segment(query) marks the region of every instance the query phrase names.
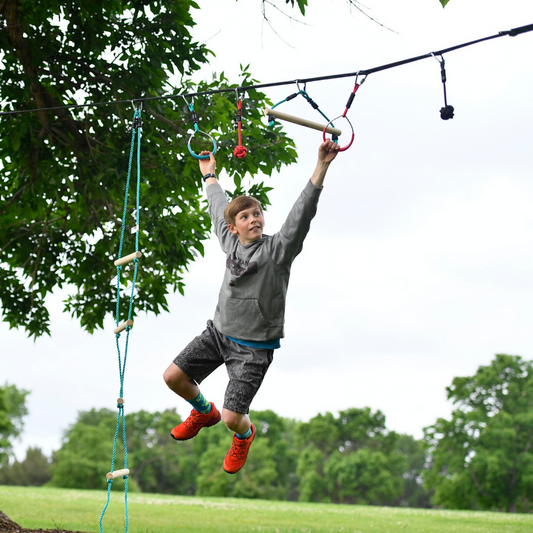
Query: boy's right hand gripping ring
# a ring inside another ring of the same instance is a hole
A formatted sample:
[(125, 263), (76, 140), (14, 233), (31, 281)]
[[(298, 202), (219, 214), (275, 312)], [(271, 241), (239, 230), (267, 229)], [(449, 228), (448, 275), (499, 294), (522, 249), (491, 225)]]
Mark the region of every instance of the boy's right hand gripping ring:
[(350, 142), (346, 146), (339, 148), (339, 152), (341, 152), (347, 150), (352, 144), (354, 140), (355, 136), (354, 130), (353, 126), (350, 121), (346, 116), (342, 115), (328, 122), (324, 128), (323, 133), (323, 139), (324, 143), (326, 141), (326, 137), (327, 129), (329, 126), (331, 124), (335, 121), (341, 118), (343, 118), (347, 120), (352, 132), (351, 138)]
[(209, 155), (199, 155), (194, 152), (191, 147), (191, 141), (197, 132), (207, 136), (211, 141), (213, 145), (213, 150), (212, 148), (211, 152), (213, 155), (215, 154), (217, 149), (217, 145), (215, 139), (213, 138), (208, 134), (200, 130), (196, 130), (198, 131), (193, 132), (189, 138), (188, 145), (188, 149), (190, 153), (194, 158), (199, 159), (209, 159)]

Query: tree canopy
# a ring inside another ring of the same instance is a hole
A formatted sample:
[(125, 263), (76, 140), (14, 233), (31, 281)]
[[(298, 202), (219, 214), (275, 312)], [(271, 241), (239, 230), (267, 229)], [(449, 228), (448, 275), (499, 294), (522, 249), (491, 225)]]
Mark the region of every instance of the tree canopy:
[[(359, 503), (424, 506), (429, 504), (428, 496), (418, 479), (413, 487), (409, 475), (422, 464), (418, 459), (423, 453), (421, 442), (386, 430), (384, 416), (367, 408), (342, 411), (337, 418), (330, 413), (319, 415), (307, 423), (281, 417), (272, 411), (252, 411), (251, 416), (257, 429), (257, 436), (245, 467), (237, 475), (229, 476), (222, 469), (222, 461), (231, 444), (232, 435), (222, 423), (199, 433), (194, 439), (177, 443), (169, 437), (169, 430), (181, 421), (174, 410), (152, 413), (141, 411), (126, 415), (128, 451), (129, 483), (133, 490), (177, 494), (282, 500), (327, 501), (339, 503)], [(107, 409), (93, 410), (79, 413), (78, 419), (66, 432), (60, 449), (53, 454), (51, 485), (61, 487), (99, 489), (106, 487), (105, 473), (109, 470), (116, 424), (116, 415)], [(7, 468), (2, 479), (13, 479), (9, 469), (25, 470), (24, 462)], [(123, 453), (121, 446), (117, 446), (116, 465), (122, 465)], [(31, 460), (37, 465), (37, 453), (32, 451)], [(416, 477), (420, 478), (421, 471), (417, 470)]]
[(6, 458), (12, 452), (13, 444), (13, 440), (17, 438), (21, 435), (23, 428), (23, 419), (28, 413), (26, 405), (26, 397), (29, 393), (27, 391), (19, 389), (14, 385), (10, 385), (6, 383), (4, 386), (0, 386), (0, 462)]
[[(195, 84), (190, 77), (214, 54), (204, 45), (193, 41), (190, 31), (197, 6), (193, 0), (78, 2), (67, 0), (1, 0), (0, 5), (0, 100), (4, 112), (39, 108), (39, 112), (7, 114), (0, 121), (0, 238), (2, 257), (0, 264), (0, 295), (4, 320), (36, 337), (51, 330), (44, 298), (56, 287), (76, 287), (66, 300), (66, 308), (90, 332), (103, 325), (104, 315), (112, 312), (115, 288), (112, 280), (121, 225), (134, 226), (133, 216), (121, 220), (128, 161), (129, 129), (133, 111), (131, 99), (204, 92), (214, 89), (253, 85), (256, 81), (244, 65), (239, 83), (231, 85), (222, 73)], [(187, 143), (192, 126), (190, 110), (182, 97), (146, 101), (142, 107), (143, 118), (140, 244), (144, 252), (134, 311), (160, 312), (167, 309), (168, 290), (184, 292), (181, 274), (203, 249), (202, 242), (209, 235), (210, 221), (203, 207), (197, 163), (187, 152)], [(235, 92), (198, 96), (193, 102), (202, 130), (216, 136), (220, 148), (216, 158), (233, 178), (238, 194), (247, 189), (268, 206), (268, 188), (263, 183), (245, 184), (244, 177), (262, 172), (265, 176), (297, 159), (293, 142), (277, 127), (271, 128), (261, 119), (266, 95), (251, 89), (244, 98), (245, 142), (250, 155), (243, 160), (231, 156), (236, 142), (234, 123), (237, 113)], [(93, 104), (87, 107), (66, 107), (78, 103)], [(196, 151), (212, 146), (194, 145)], [(306, 2), (297, 1), (302, 11)]]
[[(181, 420), (174, 410), (152, 413), (141, 411), (126, 415), (128, 462), (132, 490), (178, 494), (258, 498), (338, 503), (450, 508), (512, 512), (531, 512), (531, 495), (533, 491), (533, 363), (518, 356), (498, 354), (490, 364), (479, 367), (474, 376), (456, 377), (447, 389), (448, 398), (457, 405), (449, 421), (441, 417), (424, 431), (424, 441), (388, 430), (383, 413), (366, 408), (350, 408), (335, 414), (327, 412), (304, 422), (283, 418), (272, 411), (252, 411), (250, 415), (257, 427), (257, 438), (245, 467), (236, 476), (226, 476), (221, 467), (222, 460), (230, 445), (232, 436), (222, 423), (200, 433), (193, 440), (177, 443), (169, 437), (169, 430)], [(39, 449), (29, 449), (25, 460), (11, 464), (4, 460), (0, 465), (0, 483), (35, 484), (48, 480), (55, 486), (78, 488), (104, 488), (106, 483), (104, 473), (109, 470), (117, 415), (108, 409), (79, 412), (78, 420), (65, 432), (60, 449), (54, 453), (51, 466)], [(20, 433), (22, 418), (27, 411), (23, 402), (27, 392), (8, 386), (0, 388), (0, 438), (12, 438)], [(117, 446), (116, 465), (123, 461), (122, 450)]]
[(329, 413), (316, 416), (307, 423), (300, 424), (297, 428), (297, 441), (302, 449), (298, 459), (297, 474), (300, 479), (299, 485), (300, 501), (312, 501), (390, 505), (404, 493), (404, 479), (402, 475), (407, 469), (408, 462), (407, 456), (399, 451), (398, 446), (399, 434), (386, 430), (385, 417), (379, 410), (373, 414), (369, 408), (361, 409), (354, 408), (339, 412), (338, 418)]
[(448, 398), (458, 405), (450, 420), (439, 418), (435, 424), (425, 429), (425, 439), (431, 455), (431, 464), (425, 475), (427, 485), (435, 489), (434, 503), (443, 507), (454, 508), (517, 511), (531, 512), (533, 483), (533, 362), (518, 357), (499, 353), (490, 365), (480, 367), (474, 376), (455, 378), (447, 389)]

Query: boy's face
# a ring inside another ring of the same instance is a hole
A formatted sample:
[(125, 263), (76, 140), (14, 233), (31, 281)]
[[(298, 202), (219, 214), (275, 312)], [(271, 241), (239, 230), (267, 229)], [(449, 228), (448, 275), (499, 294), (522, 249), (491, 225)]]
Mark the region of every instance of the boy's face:
[(234, 224), (228, 224), (228, 228), (230, 232), (237, 235), (241, 244), (245, 245), (253, 242), (261, 238), (265, 224), (262, 211), (258, 206), (254, 206), (237, 213)]

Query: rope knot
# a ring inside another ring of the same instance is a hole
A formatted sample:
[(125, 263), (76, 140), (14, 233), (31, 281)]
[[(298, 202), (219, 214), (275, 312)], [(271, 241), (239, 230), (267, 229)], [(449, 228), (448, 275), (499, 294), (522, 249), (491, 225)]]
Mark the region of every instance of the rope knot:
[(242, 159), (247, 155), (247, 149), (245, 146), (239, 145), (237, 146), (236, 146), (233, 153), (235, 157)]
[(444, 120), (452, 119), (454, 116), (454, 107), (450, 105), (446, 105), (445, 107), (441, 108), (440, 113), (441, 118)]

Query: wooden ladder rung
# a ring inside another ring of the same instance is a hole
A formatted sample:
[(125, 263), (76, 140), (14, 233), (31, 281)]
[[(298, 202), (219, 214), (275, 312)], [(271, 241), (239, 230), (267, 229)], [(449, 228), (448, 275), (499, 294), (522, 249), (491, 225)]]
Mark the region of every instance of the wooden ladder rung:
[(109, 480), (129, 475), (130, 471), (129, 469), (120, 469), (106, 474), (106, 478)]
[(134, 259), (138, 259), (142, 256), (142, 252), (138, 251), (133, 253), (114, 261), (114, 265), (117, 266), (123, 265), (128, 263), (134, 260)]
[(117, 334), (123, 331), (128, 327), (132, 327), (133, 325), (133, 320), (127, 320), (121, 324), (114, 329), (114, 334)]

